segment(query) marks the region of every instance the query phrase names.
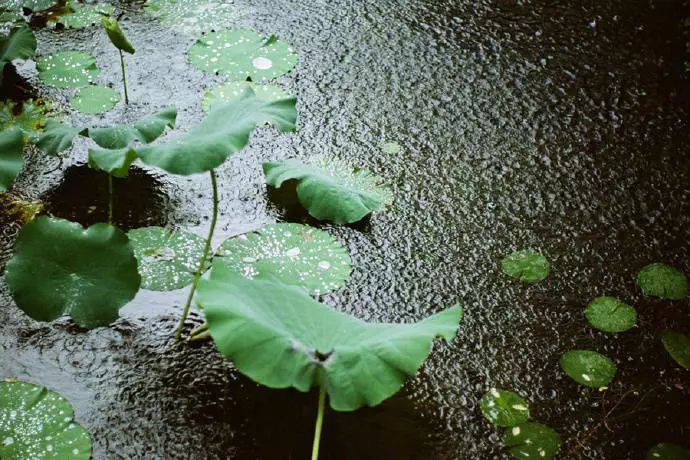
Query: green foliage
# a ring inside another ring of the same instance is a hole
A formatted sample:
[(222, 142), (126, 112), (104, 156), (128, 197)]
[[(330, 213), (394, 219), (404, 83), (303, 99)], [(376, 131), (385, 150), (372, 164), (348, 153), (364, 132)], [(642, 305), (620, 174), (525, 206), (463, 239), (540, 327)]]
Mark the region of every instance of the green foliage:
[(285, 284), (303, 287), (313, 294), (319, 295), (335, 290), (345, 282), (351, 273), (351, 260), (345, 248), (326, 232), (309, 226), (291, 223), (279, 223), (267, 225), (256, 231), (230, 238), (223, 243), (218, 252), (216, 260), (220, 263), (251, 279), (269, 277)]
[(100, 71), (96, 65), (96, 60), (90, 55), (86, 53), (75, 51), (62, 51), (39, 59), (36, 66), (41, 79), (45, 84), (62, 88), (77, 88), (85, 86), (95, 79), (99, 75)]
[(35, 53), (37, 45), (36, 39), (32, 31), (27, 26), (19, 26), (12, 29), (7, 36), (0, 37), (0, 83), (2, 83), (2, 71), (6, 65), (16, 59), (29, 59), (33, 57)]
[(323, 385), (329, 395), (331, 407), (336, 410), (351, 411), (365, 405), (375, 406), (399, 390), (407, 376), (414, 375), (431, 350), (434, 336), (450, 340), (454, 337), (461, 314), (460, 306), (452, 307), (415, 324), (370, 324), (318, 303), (301, 288), (267, 280), (249, 280), (234, 271), (219, 264), (214, 264), (210, 279), (199, 281), (198, 302), (205, 312), (211, 335), (221, 353), (233, 362), (238, 370), (257, 382), (272, 388), (284, 388), (293, 387), (300, 391), (307, 391), (313, 386)]
[(224, 29), (239, 17), (236, 6), (232, 4), (220, 2), (216, 0), (148, 0), (144, 8), (147, 12), (156, 17), (160, 18), (161, 22), (187, 35), (196, 36), (208, 31)]
[(100, 114), (111, 110), (120, 101), (120, 94), (113, 89), (109, 87), (90, 85), (79, 90), (71, 101), (72, 107), (81, 112), (91, 114)]
[(678, 300), (687, 297), (690, 291), (690, 286), (687, 279), (683, 273), (672, 267), (661, 263), (653, 263), (642, 268), (638, 274), (637, 279), (637, 284), (645, 295), (658, 297), (663, 299)]
[(275, 85), (262, 85), (244, 81), (235, 81), (233, 82), (227, 82), (205, 92), (201, 101), (201, 106), (204, 111), (208, 113), (214, 105), (224, 102), (229, 102), (242, 97), (248, 88), (253, 91), (258, 99), (267, 102), (272, 102), (291, 97), (283, 89)]
[(585, 312), (585, 315), (590, 324), (594, 327), (605, 332), (610, 332), (614, 333), (626, 331), (633, 327), (636, 323), (637, 313), (635, 308), (613, 297), (603, 296), (595, 299), (589, 304)]
[(15, 129), (4, 131), (0, 131), (0, 192), (4, 192), (10, 188), (16, 177), (20, 172), (24, 164), (23, 157), (23, 149), (24, 145), (22, 131), (16, 128)]
[(84, 136), (88, 135), (88, 128), (75, 128), (50, 119), (47, 123), (43, 132), (36, 142), (38, 148), (45, 153), (51, 156), (57, 156), (63, 151), (71, 147), (74, 138), (80, 134)]
[(339, 224), (345, 224), (357, 222), (369, 214), (392, 204), (393, 200), (392, 194), (381, 178), (367, 171), (352, 167), (346, 163), (317, 157), (306, 163), (296, 160), (287, 160), (279, 162), (268, 162), (263, 164), (263, 169), (268, 185), (278, 188), (287, 180), (299, 180), (296, 190), (300, 202), (314, 218), (321, 220), (329, 220)]
[(74, 414), (70, 403), (60, 395), (43, 387), (19, 381), (0, 382), (0, 458), (7, 460), (52, 459), (89, 460), (91, 456), (91, 441), (89, 435), (74, 419)]
[(682, 446), (670, 443), (660, 443), (653, 447), (648, 453), (646, 459), (649, 460), (690, 460), (690, 450)]
[(49, 107), (37, 103), (30, 99), (19, 105), (13, 101), (4, 102), (0, 102), (0, 131), (11, 130), (9, 129), (18, 128), (22, 131), (25, 141), (35, 142), (47, 123), (47, 118), (49, 111)]
[(562, 355), (559, 362), (561, 367), (567, 375), (580, 384), (590, 387), (597, 388), (606, 387), (613, 379), (617, 370), (615, 363), (607, 357), (596, 352), (587, 350), (571, 350)]
[(690, 369), (690, 338), (680, 333), (669, 331), (662, 336), (662, 342), (669, 355), (681, 366), (686, 369)]
[(114, 8), (110, 3), (82, 4), (77, 1), (67, 2), (65, 13), (55, 17), (50, 17), (48, 21), (50, 25), (56, 25), (56, 23), (61, 23), (67, 28), (72, 28), (77, 29), (89, 27), (97, 24), (103, 16), (108, 16), (113, 13)]
[(116, 19), (108, 17), (101, 18), (101, 23), (112, 44), (118, 49), (131, 54), (135, 54), (135, 49), (125, 35)]
[(504, 273), (525, 283), (536, 283), (545, 279), (548, 275), (550, 271), (550, 264), (544, 255), (532, 249), (523, 249), (514, 252), (505, 257), (502, 261), (502, 269)]
[(537, 423), (529, 422), (507, 429), (504, 440), (514, 458), (519, 459), (540, 459), (549, 460), (553, 459), (560, 449), (560, 437), (557, 432), (547, 426)]
[(529, 411), (527, 402), (517, 394), (511, 391), (507, 390), (492, 388), (480, 399), (480, 408), (485, 417), (492, 423), (497, 426), (504, 427), (516, 426), (525, 422), (529, 419)]
[(65, 220), (46, 217), (38, 217), (23, 227), (15, 244), (14, 253), (6, 268), (6, 281), (18, 307), (31, 317), (41, 321), (53, 320), (66, 313), (80, 326), (90, 328), (108, 325), (117, 318), (119, 308), (131, 300), (139, 289), (140, 281), (137, 265), (126, 235), (115, 227), (105, 224), (96, 224), (86, 229), (77, 224)]
[(1, 8), (4, 7), (7, 9), (19, 10), (23, 8), (27, 8), (35, 12), (43, 11), (53, 6), (58, 3), (58, 0), (4, 0)]
[(384, 153), (391, 154), (395, 154), (400, 152), (402, 148), (398, 143), (394, 142), (387, 142), (383, 144), (382, 143), (381, 148)]

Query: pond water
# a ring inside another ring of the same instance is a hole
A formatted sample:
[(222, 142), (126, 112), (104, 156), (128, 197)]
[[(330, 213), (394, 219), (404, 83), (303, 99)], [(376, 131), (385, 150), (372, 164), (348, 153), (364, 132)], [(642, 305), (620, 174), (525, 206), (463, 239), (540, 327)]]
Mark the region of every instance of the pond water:
[[(509, 459), (496, 430), (480, 415), (478, 400), (490, 386), (515, 390), (529, 401), (533, 419), (557, 429), (564, 442), (560, 458), (639, 459), (658, 441), (687, 443), (690, 438), (690, 374), (673, 363), (661, 345), (660, 334), (670, 328), (690, 333), (690, 301), (658, 301), (641, 295), (634, 282), (638, 269), (659, 260), (690, 274), (690, 171), (687, 82), (682, 18), (690, 16), (688, 2), (668, 0), (555, 1), (551, 0), (356, 1), (234, 0), (235, 21), (228, 24), (274, 34), (299, 49), (299, 65), (276, 82), (298, 98), (299, 132), (285, 135), (267, 127), (256, 131), (248, 147), (220, 168), (221, 212), (216, 241), (286, 218), (282, 209), (266, 194), (260, 162), (316, 154), (346, 160), (384, 176), (393, 187), (396, 203), (361, 226), (323, 227), (349, 248), (355, 268), (346, 286), (322, 299), (332, 307), (370, 321), (412, 322), (458, 301), (466, 310), (457, 338), (450, 345), (438, 344), (427, 363), (402, 392), (380, 406), (351, 413), (327, 412), (321, 451), (324, 459)], [(318, 395), (262, 388), (236, 373), (209, 342), (170, 349), (170, 340), (187, 291), (162, 294), (143, 291), (122, 312), (115, 326), (84, 332), (65, 319), (49, 324), (33, 322), (17, 309), (0, 282), (0, 378), (10, 376), (48, 386), (71, 400), (79, 420), (93, 436), (94, 459), (155, 458), (303, 459), (309, 454)], [(127, 57), (131, 102), (102, 116), (72, 115), (73, 124), (106, 124), (133, 120), (172, 103), (179, 108), (177, 135), (202, 119), (201, 92), (224, 80), (191, 67), (185, 53), (197, 37), (178, 33), (143, 11), (140, 1), (121, 3), (122, 23), (138, 52)], [(127, 180), (116, 181), (115, 221), (121, 226), (171, 225), (205, 235), (211, 212), (211, 189), (206, 174), (184, 178), (140, 168)], [(25, 199), (45, 200), (47, 212), (87, 224), (105, 219), (105, 178), (86, 169), (86, 143), (77, 143), (74, 155), (61, 164), (34, 154), (14, 189)], [(92, 53), (103, 71), (99, 82), (119, 84), (119, 60), (102, 31), (93, 28), (67, 31), (38, 30), (39, 54), (71, 48)], [(557, 365), (560, 354), (572, 348), (594, 348), (618, 362), (619, 373), (607, 391), (585, 390), (565, 376)], [(638, 327), (614, 336), (589, 329), (582, 311), (590, 299), (602, 295), (618, 296), (639, 309)], [(500, 258), (521, 247), (539, 247), (553, 263), (551, 276), (537, 285), (524, 286), (500, 274)], [(43, 87), (30, 63), (18, 70), (39, 95), (65, 105), (66, 91)], [(6, 263), (18, 226), (7, 214), (1, 220), (0, 260)], [(400, 143), (401, 152), (383, 153), (384, 142)], [(188, 325), (200, 325), (202, 316), (193, 314)], [(619, 402), (604, 425), (601, 418)]]

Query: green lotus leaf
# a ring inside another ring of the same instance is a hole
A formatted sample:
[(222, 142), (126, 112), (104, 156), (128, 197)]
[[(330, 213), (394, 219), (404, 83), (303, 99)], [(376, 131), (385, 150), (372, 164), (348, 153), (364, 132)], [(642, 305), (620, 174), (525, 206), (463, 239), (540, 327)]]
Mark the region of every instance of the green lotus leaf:
[(184, 34), (196, 37), (204, 32), (223, 29), (238, 19), (239, 15), (236, 6), (229, 3), (218, 2), (217, 0), (148, 0), (144, 8), (151, 15), (160, 18), (161, 22)]
[(34, 12), (43, 11), (53, 6), (58, 3), (58, 0), (4, 0), (1, 8), (3, 7), (7, 9), (17, 9), (28, 8)]
[(49, 108), (46, 104), (40, 105), (30, 99), (23, 102), (21, 106), (14, 102), (0, 102), (0, 131), (11, 130), (9, 129), (18, 128), (22, 131), (25, 141), (36, 142), (48, 121)]
[(87, 135), (98, 145), (103, 148), (110, 149), (121, 149), (129, 146), (132, 142), (137, 141), (146, 144), (152, 142), (165, 132), (166, 127), (173, 128), (175, 124), (177, 115), (177, 111), (175, 107), (168, 107), (156, 113), (146, 116), (131, 124), (102, 128), (90, 128)]
[(132, 149), (127, 147), (120, 149), (104, 149), (90, 148), (88, 151), (88, 165), (93, 169), (104, 171), (115, 177), (122, 178), (127, 177), (129, 168), (137, 158), (136, 152)]
[(502, 389), (492, 388), (480, 399), (480, 408), (484, 416), (493, 424), (502, 427), (516, 426), (525, 422), (529, 419), (529, 410), (527, 402), (517, 394), (511, 391)]
[(114, 8), (110, 3), (84, 4), (75, 1), (71, 2), (67, 2), (66, 14), (61, 15), (58, 17), (50, 17), (49, 24), (54, 26), (57, 23), (61, 23), (67, 28), (72, 28), (77, 29), (89, 27), (96, 25), (104, 16), (109, 16), (114, 12)]
[(687, 297), (690, 291), (690, 286), (687, 279), (683, 273), (672, 267), (661, 263), (653, 263), (642, 268), (638, 274), (637, 279), (637, 284), (645, 295), (658, 297), (663, 299), (678, 300)]
[(127, 233), (139, 264), (139, 271), (142, 277), (142, 288), (157, 291), (169, 291), (181, 288), (191, 283), (203, 254), (205, 240), (197, 235), (177, 230), (159, 227), (148, 227), (131, 230)]
[(381, 178), (372, 174), (368, 171), (355, 168), (346, 163), (335, 160), (327, 160), (321, 157), (315, 157), (305, 163), (298, 160), (287, 160), (279, 162), (267, 162), (262, 165), (267, 185), (279, 188), (285, 181), (294, 179), (299, 181), (296, 190), (300, 202), (308, 211), (310, 215), (319, 220), (329, 220), (341, 225), (356, 222), (369, 214), (392, 204), (393, 200), (392, 194)]
[(137, 269), (137, 263), (126, 235), (114, 226), (103, 224), (96, 224), (86, 229), (74, 222), (41, 216), (28, 223), (22, 228), (15, 245), (13, 258), (6, 265), (6, 281), (18, 307), (31, 317), (40, 321), (50, 321), (67, 313), (80, 327), (91, 328), (108, 325), (118, 317), (118, 310), (133, 298), (138, 291), (141, 279)]
[(588, 304), (585, 315), (589, 323), (594, 327), (605, 332), (610, 332), (614, 333), (626, 331), (633, 327), (636, 323), (637, 313), (635, 308), (613, 297), (603, 296), (595, 299)]
[(613, 379), (617, 370), (615, 363), (607, 357), (596, 352), (587, 350), (571, 350), (562, 355), (559, 362), (561, 367), (567, 375), (577, 382), (588, 387), (601, 388), (609, 384)]
[(341, 411), (351, 411), (365, 405), (375, 406), (398, 391), (408, 376), (414, 375), (431, 350), (433, 339), (438, 336), (450, 341), (455, 335), (461, 314), (460, 306), (452, 307), (414, 324), (379, 324), (367, 323), (323, 305), (311, 298), (304, 289), (270, 280), (248, 279), (233, 270), (215, 263), (209, 280), (201, 279), (198, 291), (198, 303), (204, 310), (212, 338), (222, 354), (233, 362), (238, 370), (260, 384), (273, 388), (293, 387), (300, 391), (307, 391), (313, 386), (323, 385), (330, 399), (331, 408)]
[(258, 99), (251, 89), (247, 89), (242, 98), (226, 103), (218, 104), (205, 119), (185, 135), (165, 144), (135, 148), (138, 155), (146, 164), (159, 167), (173, 174), (186, 175), (208, 171), (222, 164), (229, 156), (245, 147), (250, 134), (259, 122), (270, 120), (280, 131), (294, 131), (296, 122), (295, 97), (269, 103)]
[(23, 167), (24, 162), (23, 157), (23, 150), (24, 144), (22, 131), (16, 128), (8, 131), (0, 131), (0, 192), (4, 192), (10, 188), (19, 173)]
[(690, 369), (690, 338), (680, 333), (669, 331), (662, 336), (662, 343), (669, 354), (678, 364), (686, 369)]
[(44, 131), (38, 139), (36, 144), (39, 149), (45, 153), (52, 156), (57, 156), (65, 150), (71, 147), (74, 138), (78, 135), (88, 136), (88, 128), (74, 128), (65, 124), (55, 121), (49, 120), (46, 125)]
[(560, 437), (557, 432), (547, 426), (537, 423), (529, 422), (507, 429), (504, 440), (514, 458), (519, 459), (539, 459), (550, 460), (554, 458), (560, 449)]
[(9, 63), (16, 59), (28, 59), (33, 57), (35, 53), (37, 45), (36, 39), (32, 31), (27, 26), (19, 26), (12, 29), (7, 36), (0, 37), (0, 84), (2, 81), (2, 69)]
[(223, 102), (229, 102), (242, 97), (248, 88), (252, 89), (258, 99), (267, 102), (273, 102), (290, 97), (290, 95), (277, 85), (262, 85), (244, 81), (234, 81), (225, 83), (206, 91), (203, 96), (201, 102), (201, 106), (204, 111), (208, 113), (214, 105)]
[(221, 264), (251, 279), (269, 277), (285, 284), (299, 286), (316, 295), (327, 293), (339, 288), (347, 279), (351, 272), (351, 260), (345, 248), (326, 232), (309, 226), (291, 223), (268, 224), (256, 231), (230, 238), (223, 243), (218, 251), (216, 260)]
[(100, 21), (105, 31), (111, 42), (117, 49), (131, 54), (135, 54), (135, 49), (125, 35), (116, 19), (108, 17), (102, 17)]
[(240, 29), (229, 29), (216, 32), (211, 32), (200, 38), (190, 49), (188, 53), (191, 64), (200, 69), (212, 73), (219, 73), (227, 77), (231, 80), (242, 81), (249, 80), (257, 82), (272, 79), (288, 72), (296, 65), (297, 59), (296, 51), (290, 45), (278, 40), (274, 36), (265, 37), (252, 30)]
[(74, 419), (74, 414), (70, 403), (60, 395), (43, 387), (20, 381), (0, 381), (0, 458), (7, 460), (52, 459), (89, 460), (91, 456), (91, 441), (89, 435)]
[(690, 450), (682, 446), (670, 443), (660, 443), (653, 447), (648, 453), (646, 459), (649, 460), (690, 460)]
[(504, 273), (525, 283), (535, 283), (544, 280), (548, 275), (550, 271), (550, 264), (544, 255), (532, 249), (524, 249), (511, 253), (502, 260), (502, 269)]
[(40, 78), (45, 84), (62, 88), (77, 88), (85, 86), (95, 79), (99, 75), (100, 71), (96, 65), (96, 60), (90, 55), (86, 53), (75, 51), (63, 51), (43, 57), (38, 60), (36, 65)]
[(71, 101), (71, 106), (82, 113), (95, 114), (104, 113), (111, 110), (120, 101), (120, 96), (118, 92), (109, 87), (90, 85), (79, 90)]

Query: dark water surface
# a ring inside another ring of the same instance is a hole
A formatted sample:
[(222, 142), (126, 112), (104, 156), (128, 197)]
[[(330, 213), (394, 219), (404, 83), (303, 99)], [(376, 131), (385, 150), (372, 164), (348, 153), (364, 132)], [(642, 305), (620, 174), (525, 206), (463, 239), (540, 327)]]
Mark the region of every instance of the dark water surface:
[[(285, 136), (270, 128), (257, 131), (248, 147), (220, 168), (222, 213), (216, 241), (283, 218), (281, 209), (267, 198), (260, 166), (261, 161), (318, 154), (350, 161), (388, 178), (397, 200), (391, 209), (359, 227), (324, 227), (350, 249), (355, 269), (346, 286), (323, 301), (365, 320), (410, 322), (459, 301), (467, 312), (454, 343), (440, 346), (400, 394), (379, 407), (348, 414), (326, 413), (322, 455), (323, 459), (508, 459), (497, 432), (480, 414), (477, 400), (492, 385), (514, 390), (528, 399), (534, 420), (553, 426), (565, 440), (560, 458), (639, 459), (659, 441), (690, 444), (690, 374), (673, 363), (661, 346), (660, 335), (669, 328), (690, 334), (690, 301), (659, 301), (641, 296), (633, 281), (639, 268), (658, 260), (690, 273), (690, 171), (687, 80), (683, 69), (685, 54), (682, 19), (690, 14), (687, 2), (667, 0), (553, 1), (237, 0), (238, 25), (277, 35), (299, 49), (299, 66), (277, 82), (298, 97), (300, 132)], [(58, 390), (74, 404), (78, 420), (93, 434), (95, 459), (303, 459), (309, 456), (317, 395), (264, 389), (237, 374), (209, 342), (167, 350), (186, 290), (165, 294), (142, 291), (113, 327), (82, 332), (66, 320), (48, 324), (33, 322), (15, 307), (0, 282), (0, 377), (13, 376)], [(134, 119), (172, 103), (180, 109), (178, 134), (201, 120), (200, 93), (222, 80), (190, 67), (184, 54), (194, 39), (174, 32), (146, 14), (135, 1), (125, 5), (121, 22), (139, 51), (128, 60), (131, 105), (98, 117), (73, 114), (74, 124), (103, 124)], [(121, 226), (170, 225), (206, 234), (212, 199), (207, 176), (177, 177), (141, 168), (128, 179), (117, 183), (116, 219)], [(88, 223), (104, 219), (105, 180), (84, 167), (87, 141), (79, 141), (71, 158), (61, 165), (33, 154), (14, 191), (25, 199), (45, 199), (47, 212)], [(68, 48), (94, 53), (103, 72), (99, 82), (119, 84), (119, 61), (103, 32), (89, 29), (80, 31), (38, 31), (40, 54)], [(560, 353), (572, 348), (592, 348), (616, 360), (620, 373), (606, 392), (584, 389), (563, 375), (557, 364)], [(586, 325), (582, 309), (593, 297), (615, 295), (638, 307), (639, 326), (616, 336), (595, 332)], [(542, 249), (552, 262), (552, 276), (538, 285), (526, 287), (500, 274), (499, 261), (507, 252), (529, 246)], [(43, 87), (30, 63), (18, 70), (42, 96), (64, 103), (69, 92)], [(1, 223), (0, 259), (6, 262), (17, 227), (6, 215)], [(378, 145), (391, 140), (403, 145), (401, 153), (384, 154)], [(601, 418), (620, 400), (605, 424)], [(189, 326), (203, 320), (194, 314)]]

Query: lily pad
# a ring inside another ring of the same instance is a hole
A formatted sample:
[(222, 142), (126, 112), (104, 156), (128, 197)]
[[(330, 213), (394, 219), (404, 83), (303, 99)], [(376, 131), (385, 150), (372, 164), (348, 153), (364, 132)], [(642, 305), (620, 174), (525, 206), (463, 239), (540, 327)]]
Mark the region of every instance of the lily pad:
[(637, 313), (635, 308), (613, 297), (603, 296), (595, 299), (589, 304), (585, 312), (586, 317), (590, 324), (594, 327), (605, 332), (610, 332), (614, 333), (626, 331), (633, 327), (636, 323)]
[(567, 375), (577, 382), (588, 387), (601, 388), (609, 384), (615, 376), (617, 368), (614, 362), (607, 357), (596, 352), (587, 350), (571, 350), (562, 355), (559, 362), (561, 367)]
[(235, 81), (237, 82), (228, 82), (206, 91), (203, 96), (201, 102), (201, 106), (204, 111), (208, 113), (214, 105), (220, 102), (229, 102), (242, 97), (248, 88), (252, 89), (259, 100), (267, 102), (272, 102), (291, 97), (290, 95), (277, 85), (263, 85), (247, 82)]
[(649, 460), (690, 460), (690, 450), (682, 446), (670, 443), (660, 443), (653, 447), (648, 453), (646, 459)]
[(45, 84), (62, 88), (77, 88), (85, 86), (95, 79), (99, 75), (100, 71), (96, 65), (96, 60), (90, 55), (84, 52), (72, 51), (64, 51), (49, 55), (38, 60), (36, 65), (40, 78)]
[(275, 78), (288, 72), (297, 64), (297, 54), (292, 46), (279, 40), (275, 36), (265, 37), (252, 30), (242, 29), (230, 29), (211, 33), (200, 38), (190, 49), (188, 53), (191, 64), (200, 69), (214, 74), (219, 73), (233, 80), (241, 81), (250, 80), (256, 82)]
[(0, 193), (5, 191), (11, 187), (16, 177), (20, 172), (23, 167), (23, 149), (24, 145), (23, 136), (21, 130), (15, 129), (0, 132)]
[(514, 252), (505, 257), (502, 261), (502, 269), (504, 273), (525, 283), (536, 283), (545, 279), (548, 275), (550, 271), (550, 264), (544, 255), (532, 249), (522, 249)]
[(60, 395), (43, 387), (20, 381), (0, 381), (0, 458), (7, 460), (52, 459), (87, 460), (91, 458), (91, 441), (89, 435), (74, 419), (74, 414), (70, 403)]
[(529, 411), (527, 402), (517, 394), (511, 391), (507, 390), (492, 388), (480, 399), (480, 408), (485, 417), (493, 424), (502, 427), (509, 427), (521, 424), (525, 422), (529, 419)]
[(48, 114), (50, 109), (45, 104), (41, 105), (30, 99), (23, 102), (21, 106), (16, 103), (11, 101), (5, 102), (0, 102), (0, 131), (9, 130), (15, 128), (19, 128), (22, 132), (25, 140), (35, 142), (38, 138), (46, 125), (48, 121)]
[(529, 422), (507, 429), (504, 440), (514, 458), (519, 459), (540, 459), (549, 460), (553, 459), (560, 449), (560, 437), (557, 432), (547, 426), (537, 423)]
[(139, 271), (142, 277), (142, 288), (155, 291), (169, 291), (182, 288), (191, 283), (202, 256), (205, 243), (204, 239), (194, 234), (161, 227), (146, 227), (128, 231), (129, 239), (139, 264)]
[(658, 297), (663, 299), (678, 300), (685, 298), (690, 292), (690, 286), (686, 277), (683, 273), (672, 267), (661, 263), (653, 263), (642, 268), (638, 274), (637, 279), (637, 284), (645, 295)]
[(291, 223), (268, 224), (259, 230), (228, 239), (221, 246), (217, 255), (218, 262), (250, 279), (268, 276), (283, 283), (302, 287), (317, 295), (333, 291), (341, 286), (351, 274), (351, 260), (345, 248), (326, 232), (309, 226)]
[(287, 160), (279, 162), (268, 162), (263, 164), (263, 170), (268, 185), (278, 188), (286, 181), (294, 179), (299, 181), (296, 189), (299, 201), (308, 211), (310, 215), (319, 220), (329, 220), (341, 225), (356, 222), (373, 212), (380, 210), (393, 203), (393, 195), (381, 178), (365, 170), (354, 168), (348, 164), (337, 160), (327, 160), (321, 157), (316, 157), (305, 163), (298, 160)]
[(209, 280), (201, 279), (198, 291), (198, 303), (204, 310), (211, 335), (218, 349), (238, 370), (258, 383), (273, 388), (293, 387), (306, 393), (312, 386), (323, 385), (330, 398), (331, 408), (341, 411), (351, 411), (363, 406), (375, 406), (398, 391), (408, 376), (414, 375), (431, 350), (433, 339), (438, 336), (450, 341), (455, 335), (462, 311), (459, 306), (452, 307), (416, 323), (404, 324), (368, 323), (339, 312), (316, 301), (302, 288), (264, 279), (250, 280), (221, 264), (215, 263)]
[(147, 12), (156, 17), (160, 18), (161, 22), (186, 35), (197, 36), (204, 32), (223, 29), (240, 17), (235, 5), (214, 0), (149, 0), (144, 7)]
[(140, 276), (137, 270), (137, 263), (125, 234), (114, 226), (98, 223), (85, 230), (81, 225), (65, 220), (42, 216), (35, 219), (23, 227), (15, 244), (14, 253), (6, 268), (6, 281), (18, 307), (31, 317), (40, 321), (51, 321), (67, 313), (80, 327), (91, 328), (108, 325), (118, 317), (118, 310), (135, 296), (140, 284)]
[(104, 113), (111, 110), (120, 101), (120, 96), (118, 92), (111, 88), (102, 86), (96, 86), (90, 85), (79, 90), (71, 101), (71, 106), (82, 113), (97, 114)]
[(400, 152), (402, 148), (398, 143), (394, 142), (387, 142), (383, 144), (382, 143), (381, 148), (384, 153), (391, 154), (395, 154)]
[(662, 338), (662, 343), (669, 354), (678, 364), (686, 369), (690, 369), (690, 338), (680, 333), (674, 332), (666, 332)]
[(66, 14), (50, 17), (48, 23), (54, 27), (58, 22), (62, 24), (67, 28), (72, 28), (76, 29), (89, 27), (98, 24), (101, 18), (112, 15), (114, 8), (111, 4), (107, 3), (87, 4), (82, 4), (76, 1), (67, 2)]
[(58, 3), (58, 0), (4, 0), (3, 7), (10, 9), (18, 9), (27, 8), (34, 12), (43, 11), (53, 6)]

